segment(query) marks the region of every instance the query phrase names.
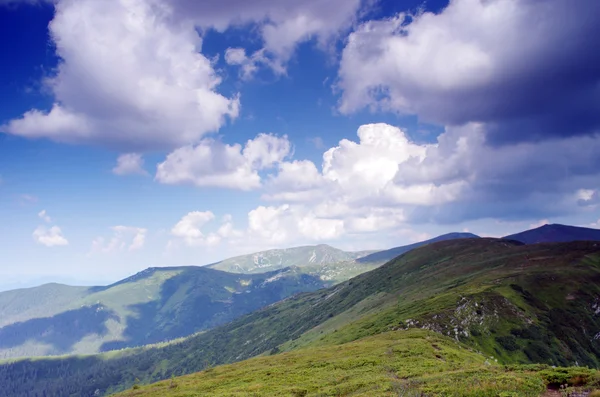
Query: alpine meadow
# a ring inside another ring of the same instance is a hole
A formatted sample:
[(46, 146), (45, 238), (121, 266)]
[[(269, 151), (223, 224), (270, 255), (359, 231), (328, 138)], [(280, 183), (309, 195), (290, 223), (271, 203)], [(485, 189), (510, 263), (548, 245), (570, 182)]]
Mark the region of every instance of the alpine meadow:
[(0, 353), (0, 397), (600, 397), (600, 1), (589, 0), (0, 0)]

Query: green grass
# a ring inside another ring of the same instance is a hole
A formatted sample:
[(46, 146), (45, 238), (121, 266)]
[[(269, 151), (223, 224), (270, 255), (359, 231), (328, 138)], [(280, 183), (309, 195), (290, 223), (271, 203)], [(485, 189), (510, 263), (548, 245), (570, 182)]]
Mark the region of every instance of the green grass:
[(211, 368), (196, 374), (189, 375), (130, 390), (117, 395), (121, 397), (145, 396), (149, 397), (220, 396), (414, 396), (421, 395), (438, 396), (539, 396), (549, 385), (556, 386), (567, 384), (592, 387), (599, 380), (597, 371), (584, 368), (560, 368), (554, 369), (542, 366), (522, 367), (506, 367), (491, 363), (484, 356), (449, 338), (425, 330), (410, 330), (384, 333), (338, 346), (316, 347), (278, 354), (273, 356), (253, 358), (239, 363)]

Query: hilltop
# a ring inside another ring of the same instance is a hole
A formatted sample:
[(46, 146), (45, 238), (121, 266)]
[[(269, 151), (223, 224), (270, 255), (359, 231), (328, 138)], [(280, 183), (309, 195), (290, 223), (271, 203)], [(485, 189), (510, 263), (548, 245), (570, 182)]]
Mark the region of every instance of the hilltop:
[(505, 237), (503, 238), (519, 241), (528, 244), (532, 244), (548, 242), (560, 242), (583, 241), (600, 241), (600, 230), (596, 229), (556, 224), (547, 224), (540, 227), (514, 234)]
[[(300, 349), (325, 349), (385, 333), (425, 329), (465, 345), (492, 363), (510, 364), (539, 363), (562, 366), (585, 365), (596, 367), (600, 364), (600, 348), (598, 340), (593, 337), (600, 329), (598, 310), (600, 291), (600, 247), (595, 242), (582, 242), (524, 245), (515, 241), (481, 238), (437, 242), (412, 250), (374, 270), (325, 290), (299, 294), (239, 318), (225, 325), (171, 344), (112, 353), (102, 356), (61, 358), (59, 366), (55, 360), (22, 360), (0, 366), (0, 384), (11, 386), (1, 396), (23, 396), (38, 390), (59, 395), (66, 388), (79, 395), (104, 394), (132, 387), (136, 378), (144, 382), (151, 382), (265, 354), (275, 355)], [(9, 379), (21, 379), (17, 384)]]
[(282, 249), (275, 249), (244, 255), (234, 257), (215, 263), (209, 265), (206, 267), (233, 273), (238, 273), (251, 274), (277, 270), (291, 266), (307, 267), (308, 266), (323, 265), (341, 262), (347, 262), (367, 255), (376, 251), (367, 251), (349, 252), (338, 249), (325, 244), (320, 245), (295, 247)]
[(455, 232), (446, 234), (427, 240), (407, 245), (397, 247), (386, 250), (380, 251), (358, 258), (356, 261), (361, 263), (378, 262), (382, 261), (386, 262), (413, 249), (435, 242), (457, 239), (476, 238), (481, 238), (473, 233), (459, 233)]

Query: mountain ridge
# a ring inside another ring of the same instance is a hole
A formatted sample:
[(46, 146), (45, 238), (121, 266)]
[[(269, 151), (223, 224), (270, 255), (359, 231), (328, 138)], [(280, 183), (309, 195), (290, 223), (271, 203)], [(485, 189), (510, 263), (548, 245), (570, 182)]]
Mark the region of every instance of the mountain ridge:
[(528, 244), (533, 244), (547, 242), (560, 242), (583, 241), (600, 241), (600, 229), (596, 229), (576, 226), (557, 224), (546, 224), (539, 227), (506, 236), (502, 238), (519, 241)]

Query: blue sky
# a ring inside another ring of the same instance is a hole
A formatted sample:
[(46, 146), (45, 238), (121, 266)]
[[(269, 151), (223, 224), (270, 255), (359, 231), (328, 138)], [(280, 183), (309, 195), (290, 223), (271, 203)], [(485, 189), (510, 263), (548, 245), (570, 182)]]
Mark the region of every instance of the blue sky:
[(467, 230), (481, 235), (500, 236), (549, 222), (600, 228), (600, 52), (592, 50), (600, 45), (600, 4), (592, 0), (572, 3), (566, 0), (505, 0), (403, 1), (317, 0), (291, 1), (91, 0), (0, 0), (0, 94), (0, 289), (55, 280), (72, 283), (107, 283), (150, 266), (201, 265), (231, 256), (271, 248), (326, 243), (345, 249), (374, 249), (402, 245), (447, 232)]

